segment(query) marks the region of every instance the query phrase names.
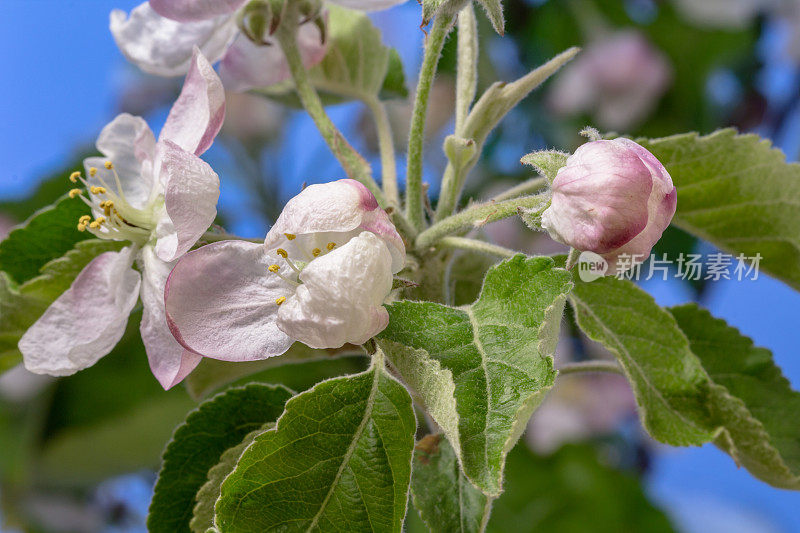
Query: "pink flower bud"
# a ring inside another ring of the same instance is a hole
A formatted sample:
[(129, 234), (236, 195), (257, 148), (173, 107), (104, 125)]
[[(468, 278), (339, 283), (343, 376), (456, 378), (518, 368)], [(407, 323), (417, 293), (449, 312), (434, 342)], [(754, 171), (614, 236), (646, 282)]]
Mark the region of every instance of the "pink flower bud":
[(676, 209), (677, 192), (666, 169), (649, 151), (631, 140), (620, 138), (615, 140), (602, 140), (585, 143), (568, 159), (566, 166), (560, 169), (552, 185), (552, 204), (542, 213), (542, 226), (556, 240), (579, 250), (596, 252), (609, 262), (608, 274), (615, 274), (645, 260), (673, 217)]

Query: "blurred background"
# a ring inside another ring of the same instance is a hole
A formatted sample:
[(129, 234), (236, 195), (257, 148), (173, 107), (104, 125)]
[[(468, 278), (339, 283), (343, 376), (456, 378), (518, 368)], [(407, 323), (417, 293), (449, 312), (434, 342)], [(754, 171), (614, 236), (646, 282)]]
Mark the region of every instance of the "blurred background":
[[(531, 177), (518, 158), (531, 151), (551, 147), (571, 152), (581, 141), (577, 132), (588, 123), (602, 130), (652, 137), (731, 126), (769, 138), (794, 162), (800, 154), (800, 2), (794, 0), (506, 0), (506, 36), (499, 38), (481, 13), (480, 88), (498, 79), (511, 81), (569, 46), (583, 45), (584, 54), (511, 113), (489, 139), (482, 162), (470, 177), (468, 188), (473, 197), (488, 197), (501, 186)], [(532, 420), (528, 433), (509, 459), (507, 493), (496, 503), (489, 529), (508, 532), (547, 529), (558, 531), (800, 532), (800, 494), (772, 488), (754, 479), (711, 445), (687, 449), (666, 448), (653, 442), (641, 431), (628, 385), (618, 376), (565, 377)], [(132, 327), (118, 348), (91, 369), (58, 381), (14, 369), (0, 377), (0, 524), (0, 531), (142, 531), (161, 451), (175, 427), (206, 390), (175, 389), (164, 393), (150, 374), (136, 328)], [(94, 139), (105, 124), (122, 111), (144, 116), (157, 132), (182, 81), (145, 75), (123, 60), (107, 28), (111, 8), (133, 9), (137, 0), (1, 0), (0, 5), (0, 162), (0, 235), (68, 190), (67, 176), (93, 148)], [(205, 157), (222, 178), (221, 220), (229, 231), (248, 237), (263, 236), (284, 202), (307, 184), (341, 178), (343, 174), (306, 115), (255, 96), (230, 94), (223, 133)], [(796, 390), (800, 387), (800, 294), (761, 274), (756, 281), (687, 282), (676, 279), (647, 281), (642, 284), (664, 306), (696, 300), (770, 350)], [(455, 39), (451, 38), (441, 62), (429, 114), (425, 177), (435, 195), (445, 162), (440, 143), (452, 131)], [(411, 2), (371, 16), (387, 43), (399, 50), (411, 88), (421, 59), (420, 6)], [(283, 383), (300, 392), (324, 377), (357, 371), (364, 362), (345, 359), (264, 370), (255, 379)], [(331, 117), (378, 170), (380, 165), (372, 122), (362, 105), (352, 102), (328, 108)], [(549, 253), (558, 248), (513, 220), (486, 229), (496, 242), (530, 252)], [(577, 360), (597, 355), (599, 347), (575, 334), (568, 320), (558, 358)], [(712, 253), (713, 248), (671, 228), (656, 253)], [(389, 104), (398, 144), (399, 175), (404, 175), (404, 146), (410, 106), (400, 99)], [(411, 531), (419, 527), (409, 510)]]

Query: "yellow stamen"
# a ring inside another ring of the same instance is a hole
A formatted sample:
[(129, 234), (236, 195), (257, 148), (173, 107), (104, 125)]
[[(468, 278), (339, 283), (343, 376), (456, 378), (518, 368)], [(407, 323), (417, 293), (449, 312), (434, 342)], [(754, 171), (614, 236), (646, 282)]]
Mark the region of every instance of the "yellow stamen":
[(283, 296), (276, 299), (276, 304), (279, 305), (283, 304), (286, 301), (286, 297), (283, 297)]
[(89, 228), (93, 229), (97, 229), (101, 226), (100, 225), (97, 221), (92, 221), (88, 226)]
[(79, 224), (84, 224), (84, 225), (88, 224), (91, 220), (91, 216), (87, 215), (84, 215), (79, 218)]
[(106, 221), (105, 217), (101, 216), (95, 219), (95, 223), (96, 222), (101, 225), (106, 222)]
[(289, 240), (294, 240), (296, 237), (296, 235), (289, 233), (284, 233), (284, 234), (288, 241)]
[(270, 272), (277, 273), (280, 269), (279, 265), (275, 264), (268, 266), (268, 269)]
[(106, 193), (106, 189), (104, 187), (92, 186), (89, 191), (93, 194), (104, 194)]
[(337, 244), (333, 242), (329, 242), (326, 247), (329, 251), (333, 250), (336, 245)]
[(97, 172), (97, 168), (95, 167), (90, 167), (89, 170), (89, 174), (92, 178), (93, 177), (95, 176)]
[(81, 194), (82, 190), (77, 188), (76, 188), (69, 190), (69, 194), (68, 192), (70, 198), (74, 198), (79, 195)]
[(288, 258), (288, 254), (285, 249), (280, 248), (276, 250), (276, 253), (280, 256), (285, 259)]
[(314, 248), (312, 251), (312, 255), (315, 257), (319, 256), (321, 252), (322, 251), (318, 248)]
[(80, 172), (76, 171), (72, 173), (71, 173), (69, 177), (69, 180), (73, 183), (77, 183), (78, 179), (80, 176)]
[(110, 161), (106, 161), (104, 164), (105, 168), (109, 170), (113, 169), (114, 167), (113, 163)]

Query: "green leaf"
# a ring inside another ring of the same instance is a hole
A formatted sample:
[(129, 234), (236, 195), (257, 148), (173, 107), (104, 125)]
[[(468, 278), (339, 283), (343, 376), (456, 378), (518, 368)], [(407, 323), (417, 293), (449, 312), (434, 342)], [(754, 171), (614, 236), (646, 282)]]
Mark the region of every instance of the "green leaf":
[(604, 464), (599, 460), (597, 451), (588, 445), (568, 445), (549, 456), (537, 456), (524, 446), (518, 446), (509, 454), (505, 493), (495, 502), (487, 531), (494, 533), (574, 532), (611, 533), (625, 532), (658, 533), (674, 531), (667, 517), (648, 500), (640, 480), (631, 474), (619, 471)]
[(265, 424), (276, 420), (292, 393), (286, 387), (255, 384), (243, 388), (231, 389), (202, 404), (186, 418), (186, 422), (176, 429), (174, 436), (164, 452), (163, 463), (154, 491), (147, 523), (149, 532), (167, 532), (190, 531), (189, 525), (195, 504), (195, 496), (206, 481), (210, 469), (219, 462), (224, 452), (230, 448), (238, 445), (247, 434)]
[(794, 391), (773, 360), (769, 350), (754, 346), (753, 342), (722, 320), (715, 318), (707, 311), (691, 304), (669, 309), (689, 339), (691, 348), (715, 384), (714, 391), (715, 412), (725, 430), (715, 441), (716, 445), (729, 454), (756, 477), (776, 487), (800, 490), (800, 429), (795, 421), (800, 408), (800, 393)]
[(124, 243), (92, 239), (76, 243), (74, 249), (44, 265), (39, 276), (31, 278), (19, 286), (4, 272), (0, 272), (0, 372), (4, 371), (20, 362), (22, 357), (17, 347), (18, 341), (28, 328), (35, 323), (53, 301), (70, 286), (80, 271), (95, 257), (103, 252), (119, 250)]
[(566, 162), (569, 154), (553, 150), (547, 150), (545, 151), (539, 151), (530, 153), (522, 157), (520, 161), (524, 164), (532, 166), (540, 174), (546, 177), (548, 181), (552, 184), (558, 172), (562, 167), (566, 166)]
[(195, 533), (205, 533), (214, 526), (215, 504), (220, 495), (221, 487), (224, 480), (234, 469), (244, 449), (252, 443), (256, 436), (275, 427), (275, 423), (268, 423), (258, 429), (247, 434), (241, 443), (225, 451), (220, 458), (220, 462), (209, 470), (208, 479), (198, 492), (196, 496), (197, 503), (194, 508), (193, 516), (190, 522), (190, 528)]
[(0, 270), (7, 272), (13, 281), (20, 284), (34, 277), (46, 263), (64, 255), (79, 241), (89, 238), (91, 233), (77, 231), (77, 222), (80, 216), (88, 214), (88, 207), (77, 198), (72, 199), (65, 197), (55, 204), (36, 212), (21, 226), (11, 231), (7, 238), (0, 243)]
[(293, 365), (316, 361), (323, 361), (343, 357), (362, 356), (364, 351), (351, 345), (347, 345), (339, 349), (313, 349), (300, 342), (295, 342), (287, 352), (279, 356), (258, 361), (244, 362), (228, 362), (204, 357), (197, 367), (184, 381), (186, 387), (190, 395), (196, 399), (201, 398), (225, 385), (244, 377), (284, 365)]
[(383, 370), (383, 358), (380, 352), (375, 356), (375, 365), (364, 373), (325, 381), (289, 401), (274, 430), (259, 435), (242, 455), (236, 468), (223, 483), (221, 495), (216, 508), (216, 526), (224, 532), (261, 531), (279, 528), (286, 531), (330, 530), (371, 531), (400, 531), (405, 513), (416, 424), (410, 396), (405, 389)]
[(446, 439), (441, 435), (428, 435), (419, 442), (415, 448), (411, 488), (414, 504), (424, 522), (431, 530), (444, 533), (457, 532), (482, 532), (489, 517), (492, 500), (470, 483), (461, 470), (456, 453)]
[(710, 411), (711, 384), (708, 376), (691, 350), (687, 339), (670, 313), (657, 305), (652, 297), (629, 281), (609, 276), (587, 283), (577, 280), (569, 299), (575, 309), (577, 324), (591, 339), (601, 343), (616, 356), (633, 388), (644, 427), (658, 441), (677, 446), (698, 445), (711, 441), (718, 432)]
[[(398, 53), (383, 44), (381, 33), (364, 13), (333, 5), (328, 5), (328, 50), (322, 62), (309, 70), (309, 75), (324, 104), (329, 105), (351, 100), (373, 100), (380, 95), (384, 97), (404, 97), (408, 94), (401, 60)], [(290, 80), (254, 91), (292, 106), (299, 106), (299, 101), (294, 93), (294, 83)]]
[(504, 22), (503, 7), (500, 0), (477, 0), (485, 10), (487, 16), (496, 32), (500, 35), (504, 35)]
[(749, 256), (761, 255), (760, 268), (800, 291), (800, 174), (800, 164), (786, 162), (784, 154), (756, 135), (737, 135), (734, 130), (727, 129), (702, 137), (692, 133), (659, 139), (639, 141), (663, 163), (671, 175), (678, 192), (677, 210), (673, 223), (683, 230), (707, 240), (727, 252)]
[(379, 336), (379, 342), (406, 383), (420, 395), (428, 411), (441, 428), (455, 449), (467, 477), (489, 496), (501, 493), (504, 458), (520, 436), (529, 417), (552, 385), (555, 375), (552, 360), (566, 294), (571, 289), (570, 273), (555, 267), (552, 258), (527, 258), (521, 254), (490, 269), (486, 276), (480, 298), (470, 306), (454, 308), (430, 302), (401, 301), (389, 306), (390, 324)]

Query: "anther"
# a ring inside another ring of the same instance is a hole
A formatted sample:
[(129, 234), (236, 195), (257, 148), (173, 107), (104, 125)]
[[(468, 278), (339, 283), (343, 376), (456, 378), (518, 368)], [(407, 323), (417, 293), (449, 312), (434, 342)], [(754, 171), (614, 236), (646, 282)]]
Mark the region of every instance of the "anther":
[(78, 231), (83, 232), (86, 230), (87, 224), (83, 223), (79, 223), (77, 226)]
[(279, 265), (275, 264), (273, 264), (269, 266), (268, 269), (270, 272), (277, 273), (280, 269)]
[(103, 187), (96, 186), (92, 186), (89, 191), (93, 194), (105, 194), (107, 190)]
[(74, 171), (76, 172), (71, 173), (69, 177), (69, 180), (73, 183), (77, 183), (79, 176), (80, 178), (80, 172), (78, 171)]
[(290, 241), (295, 239), (296, 237), (296, 235), (289, 233), (284, 233), (285, 237)]
[(318, 248), (314, 248), (312, 251), (312, 255), (315, 257), (319, 256), (321, 252), (322, 251)]
[(81, 189), (76, 188), (72, 188), (68, 193), (70, 198), (74, 198), (82, 193)]
[(84, 225), (88, 224), (91, 220), (91, 216), (89, 215), (84, 215), (79, 218), (79, 224), (84, 224)]
[(336, 245), (337, 244), (333, 242), (329, 242), (326, 247), (328, 251), (329, 251), (333, 250)]
[(282, 304), (286, 301), (286, 297), (282, 296), (276, 299), (276, 304), (280, 306)]
[(114, 166), (112, 162), (110, 161), (105, 161), (104, 166), (106, 169), (110, 170), (114, 168)]
[(280, 256), (285, 259), (288, 258), (288, 254), (285, 249), (280, 248), (276, 250), (276, 253)]
[(92, 178), (93, 177), (95, 176), (97, 172), (97, 168), (95, 167), (90, 167), (89, 170), (89, 174)]

